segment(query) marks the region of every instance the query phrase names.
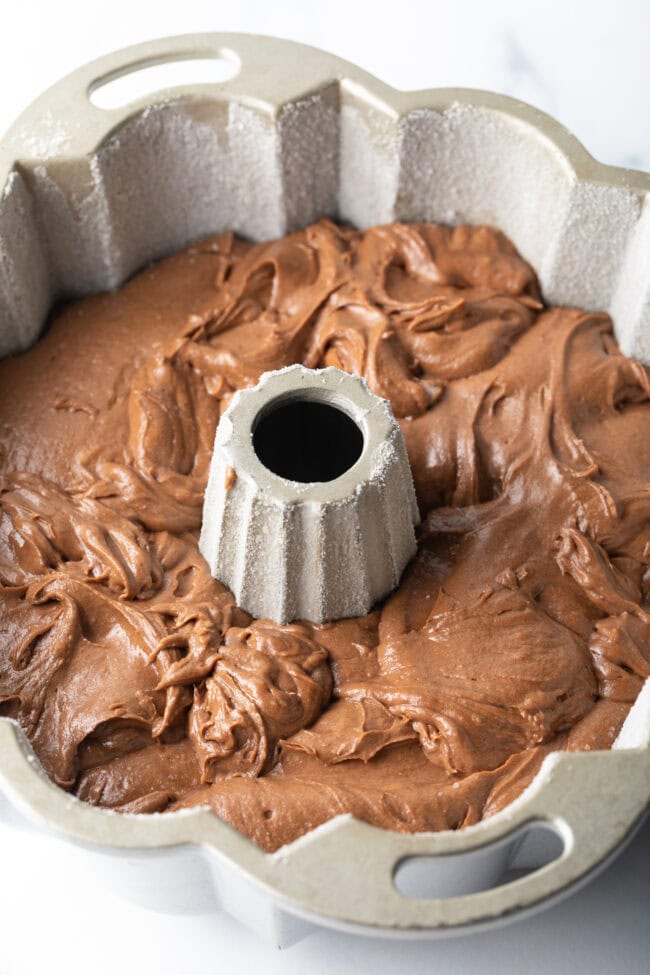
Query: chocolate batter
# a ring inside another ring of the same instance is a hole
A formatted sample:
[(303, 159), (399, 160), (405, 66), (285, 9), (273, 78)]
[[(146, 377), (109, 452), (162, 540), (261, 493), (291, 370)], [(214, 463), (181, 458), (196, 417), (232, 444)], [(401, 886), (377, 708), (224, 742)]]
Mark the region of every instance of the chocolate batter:
[[(323, 221), (282, 239), (252, 246), (226, 233), (155, 264), (115, 294), (95, 296), (63, 308), (35, 348), (0, 365), (0, 712), (19, 720), (51, 779), (85, 801), (125, 812), (154, 812), (204, 805), (271, 851), (341, 812), (400, 832), (459, 828), (495, 813), (523, 791), (550, 750), (609, 748), (650, 669), (650, 374), (619, 352), (607, 315), (543, 306), (533, 271), (495, 229), (394, 224), (359, 233)], [(209, 573), (196, 545), (215, 427), (234, 390), (255, 383), (262, 372), (297, 362), (313, 367), (331, 365), (363, 375), (374, 392), (389, 399), (402, 424), (423, 517), (418, 553), (396, 593), (367, 617), (316, 626), (251, 620)]]

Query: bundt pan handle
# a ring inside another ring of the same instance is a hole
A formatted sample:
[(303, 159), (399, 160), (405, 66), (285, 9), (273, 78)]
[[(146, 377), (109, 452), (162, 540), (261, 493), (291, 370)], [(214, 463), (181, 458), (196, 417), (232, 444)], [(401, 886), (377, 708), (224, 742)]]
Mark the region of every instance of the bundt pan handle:
[[(514, 920), (569, 894), (605, 866), (642, 823), (647, 809), (650, 762), (647, 747), (590, 753), (556, 753), (548, 756), (531, 787), (500, 814), (462, 831), (420, 834), (400, 834), (371, 827), (348, 816), (340, 816), (273, 854), (267, 854), (207, 810), (157, 815), (117, 814), (86, 805), (53, 785), (40, 769), (22, 729), (9, 719), (0, 721), (0, 808), (0, 815), (9, 822), (67, 837), (86, 849), (88, 874), (114, 887), (117, 893), (155, 910), (180, 911), (221, 908), (269, 938), (287, 945), (308, 933), (312, 924), (381, 936), (424, 937), (468, 931)], [(646, 687), (634, 720), (649, 717), (650, 697)], [(199, 891), (188, 877), (201, 881)]]
[[(0, 355), (34, 342), (55, 297), (115, 286), (143, 262), (205, 232), (233, 229), (213, 217), (207, 197), (198, 196), (211, 227), (191, 226), (164, 240), (133, 246), (141, 215), (119, 212), (119, 191), (113, 197), (98, 156), (123, 138), (123, 125), (161, 105), (200, 103), (192, 124), (217, 125), (201, 114), (206, 102), (242, 106), (265, 121), (263, 128), (242, 132), (242, 118), (218, 135), (237, 138), (237, 173), (247, 175), (242, 160), (259, 156), (255, 137), (277, 132), (264, 146), (277, 168), (278, 210), (251, 203), (254, 213), (233, 228), (252, 237), (274, 236), (328, 212), (363, 227), (395, 218), (498, 223), (537, 269), (548, 300), (612, 309), (624, 351), (649, 360), (650, 301), (644, 269), (650, 250), (649, 177), (598, 165), (569, 133), (542, 113), (504, 96), (458, 90), (398, 93), (348, 63), (311, 48), (277, 39), (225, 34), (170, 38), (117, 52), (75, 72), (31, 104), (0, 145)], [(197, 856), (204, 866), (218, 905), (254, 927), (286, 942), (295, 939), (299, 920), (379, 935), (425, 936), (467, 930), (518, 917), (570, 891), (608, 861), (642, 819), (650, 796), (650, 691), (646, 685), (613, 752), (550, 755), (530, 788), (502, 812), (464, 831), (408, 835), (379, 830), (344, 815), (273, 854), (266, 854), (207, 810), (148, 816), (120, 815), (88, 806), (55, 787), (44, 775), (27, 740), (13, 721), (0, 719), (0, 813), (72, 839), (104, 864), (102, 873), (128, 896), (128, 874), (134, 873), (141, 899), (160, 909), (184, 909), (182, 890), (191, 898)], [(219, 84), (177, 87), (108, 111), (90, 103), (89, 95), (123, 74), (159, 63), (216, 56), (233, 66), (234, 76)], [(491, 175), (494, 200), (475, 194), (477, 168), (471, 146), (496, 155)], [(514, 164), (524, 181), (530, 176), (535, 190), (518, 209), (510, 177)], [(107, 214), (106, 237), (85, 239), (97, 214)], [(448, 151), (468, 125), (473, 134), (462, 152)], [(301, 179), (316, 160), (319, 179), (301, 191)], [(218, 179), (220, 168), (213, 166), (195, 178)], [(77, 262), (87, 258), (89, 271), (77, 273)], [(554, 834), (560, 843), (541, 842)]]
[[(0, 149), (3, 159), (30, 159), (77, 157), (100, 145), (115, 126), (152, 105), (195, 96), (224, 97), (246, 101), (271, 114), (282, 104), (309, 89), (307, 78), (315, 82), (314, 87), (324, 80), (334, 80), (333, 65), (345, 63), (325, 53), (278, 39), (234, 34), (213, 34), (205, 33), (156, 39), (116, 51), (80, 67), (56, 83), (31, 103), (6, 134)], [(157, 65), (204, 60), (220, 61), (231, 70), (225, 69), (223, 81), (176, 85), (160, 89), (116, 107), (100, 107), (92, 98), (98, 90), (123, 77)], [(309, 53), (309, 70), (303, 71), (300, 58), (287, 58), (289, 49), (301, 48)], [(316, 74), (312, 69), (318, 65), (320, 69)]]

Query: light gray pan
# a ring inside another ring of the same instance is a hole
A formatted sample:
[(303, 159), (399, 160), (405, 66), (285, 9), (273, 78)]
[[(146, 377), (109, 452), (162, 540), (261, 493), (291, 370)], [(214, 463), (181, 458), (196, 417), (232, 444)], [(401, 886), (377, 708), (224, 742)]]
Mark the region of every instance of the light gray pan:
[[(169, 38), (116, 52), (73, 73), (31, 104), (0, 144), (0, 356), (23, 349), (36, 341), (49, 309), (57, 299), (115, 287), (140, 266), (202, 236), (231, 229), (252, 239), (272, 238), (327, 214), (363, 227), (398, 219), (482, 223), (500, 226), (537, 270), (547, 301), (611, 311), (623, 352), (650, 362), (650, 176), (599, 165), (561, 125), (527, 105), (487, 92), (454, 89), (399, 93), (342, 60), (303, 45), (264, 37), (213, 34)], [(551, 754), (527, 792), (501, 813), (464, 831), (406, 835), (379, 830), (343, 815), (269, 856), (206, 810), (160, 815), (121, 815), (84, 805), (49, 783), (15, 722), (0, 719), (0, 814), (22, 826), (50, 832), (85, 848), (93, 881), (110, 883), (126, 896), (163, 911), (225, 910), (282, 944), (307, 934), (313, 924), (385, 936), (427, 936), (465, 931), (510, 920), (549, 904), (581, 884), (610, 859), (638, 827), (650, 801), (650, 684), (646, 684), (611, 752)], [(114, 78), (155, 64), (199, 58), (220, 58), (230, 76), (225, 82), (166, 90), (118, 109), (97, 108), (89, 98)]]

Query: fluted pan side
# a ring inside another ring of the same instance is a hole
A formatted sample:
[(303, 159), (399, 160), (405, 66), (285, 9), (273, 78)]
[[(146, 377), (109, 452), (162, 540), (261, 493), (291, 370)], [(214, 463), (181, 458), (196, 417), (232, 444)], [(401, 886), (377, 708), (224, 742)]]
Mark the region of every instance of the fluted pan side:
[[(142, 265), (204, 235), (230, 230), (254, 239), (272, 238), (329, 214), (363, 228), (396, 219), (497, 224), (538, 271), (545, 296), (550, 302), (612, 311), (623, 352), (650, 362), (650, 286), (646, 272), (650, 260), (649, 177), (597, 164), (567, 132), (540, 112), (513, 100), (483, 92), (451, 90), (397, 93), (355, 68), (321, 52), (312, 52), (307, 70), (300, 46), (265, 38), (266, 55), (285, 61), (290, 47), (295, 59), (280, 78), (269, 79), (260, 97), (256, 67), (261, 40), (232, 35), (228, 57), (239, 61), (239, 72), (227, 82), (162, 93), (159, 98), (108, 112), (91, 104), (86, 93), (113, 64), (101, 61), (63, 82), (34, 105), (9, 133), (0, 151), (0, 185), (4, 186), (0, 215), (0, 356), (33, 343), (55, 299), (115, 287)], [(207, 39), (200, 43), (219, 53), (224, 47)]]

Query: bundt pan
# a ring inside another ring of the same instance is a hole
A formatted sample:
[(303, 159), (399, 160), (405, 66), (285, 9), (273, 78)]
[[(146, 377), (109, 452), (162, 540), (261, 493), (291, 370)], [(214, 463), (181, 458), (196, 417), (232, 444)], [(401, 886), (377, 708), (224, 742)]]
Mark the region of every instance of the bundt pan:
[[(34, 343), (54, 301), (115, 287), (142, 265), (195, 239), (230, 229), (252, 239), (274, 238), (327, 214), (363, 228), (396, 219), (493, 224), (503, 230), (538, 272), (546, 300), (611, 311), (624, 353), (650, 362), (650, 176), (599, 165), (559, 124), (528, 106), (498, 95), (469, 90), (395, 91), (346, 62), (314, 49), (272, 38), (213, 34), (166, 39), (119, 51), (73, 73), (32, 104), (0, 143), (0, 356)], [(17, 724), (0, 719), (0, 814), (18, 825), (50, 832), (85, 848), (91, 882), (110, 881), (121, 894), (165, 911), (227, 911), (282, 944), (292, 943), (316, 924), (368, 934), (422, 936), (470, 930), (512, 919), (548, 904), (578, 886), (609, 860), (640, 824), (650, 800), (650, 684), (645, 685), (611, 752), (551, 754), (527, 792), (493, 818), (458, 832), (406, 835), (383, 831), (342, 815), (273, 854), (266, 854), (206, 809), (158, 815), (122, 815), (85, 805), (48, 782)], [(232, 76), (225, 83), (174, 88), (115, 111), (92, 105), (90, 95), (112, 79), (156, 63), (212, 57), (227, 62)]]

